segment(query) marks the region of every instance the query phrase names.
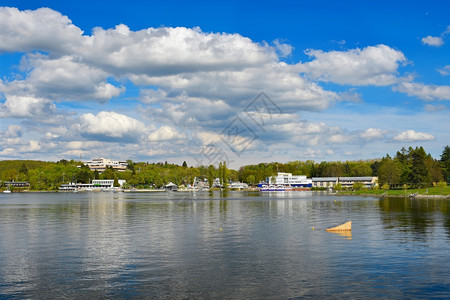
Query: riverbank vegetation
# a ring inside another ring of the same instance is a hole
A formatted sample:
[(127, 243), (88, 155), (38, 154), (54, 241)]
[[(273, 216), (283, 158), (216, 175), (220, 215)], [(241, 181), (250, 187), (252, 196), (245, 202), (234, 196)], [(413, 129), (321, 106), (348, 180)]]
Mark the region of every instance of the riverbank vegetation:
[[(0, 179), (2, 183), (8, 181), (26, 181), (30, 183), (30, 190), (57, 190), (61, 184), (71, 182), (87, 183), (94, 179), (125, 179), (127, 187), (148, 188), (158, 188), (170, 182), (180, 185), (192, 184), (195, 178), (206, 179), (210, 182), (217, 177), (225, 187), (229, 180), (245, 182), (250, 185), (254, 185), (280, 172), (286, 172), (309, 177), (340, 177), (379, 176), (379, 191), (374, 193), (382, 193), (386, 191), (402, 191), (413, 188), (422, 189), (426, 188), (444, 186), (450, 178), (450, 147), (446, 145), (439, 159), (435, 159), (421, 147), (411, 148), (403, 148), (391, 157), (389, 154), (379, 159), (352, 161), (316, 162), (311, 160), (282, 163), (273, 162), (242, 166), (237, 170), (227, 169), (226, 162), (216, 165), (191, 167), (185, 162), (181, 165), (160, 162), (154, 163), (128, 161), (127, 171), (121, 172), (108, 168), (101, 174), (91, 170), (80, 161), (70, 160), (61, 160), (57, 162), (50, 162), (27, 160), (10, 160), (0, 161)], [(364, 190), (364, 188), (355, 186), (354, 190)]]

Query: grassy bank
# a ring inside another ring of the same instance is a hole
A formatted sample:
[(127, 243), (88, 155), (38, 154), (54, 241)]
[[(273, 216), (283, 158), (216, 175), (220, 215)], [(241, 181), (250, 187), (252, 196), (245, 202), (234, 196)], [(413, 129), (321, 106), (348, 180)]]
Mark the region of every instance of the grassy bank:
[(395, 189), (386, 191), (381, 189), (377, 190), (369, 190), (347, 191), (339, 191), (339, 194), (364, 195), (376, 195), (383, 196), (381, 195), (394, 196), (408, 196), (411, 194), (425, 195), (434, 196), (441, 196), (446, 197), (450, 196), (450, 185), (445, 187), (433, 187), (418, 189)]

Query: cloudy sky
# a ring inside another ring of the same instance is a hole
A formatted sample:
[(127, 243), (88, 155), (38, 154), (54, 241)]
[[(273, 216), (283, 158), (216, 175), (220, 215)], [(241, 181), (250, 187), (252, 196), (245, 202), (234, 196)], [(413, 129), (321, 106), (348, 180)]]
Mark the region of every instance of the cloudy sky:
[(241, 1), (227, 1), (220, 4), (206, 2), (148, 1), (4, 1), (0, 11), (0, 159), (28, 159), (51, 160), (107, 157), (118, 160), (186, 162), (191, 165), (216, 163), (224, 159), (233, 167), (258, 162), (304, 160), (349, 160), (378, 158), (404, 147), (421, 145), (437, 159), (450, 140), (449, 102), (450, 98), (450, 6), (447, 1), (286, 1), (245, 3)]

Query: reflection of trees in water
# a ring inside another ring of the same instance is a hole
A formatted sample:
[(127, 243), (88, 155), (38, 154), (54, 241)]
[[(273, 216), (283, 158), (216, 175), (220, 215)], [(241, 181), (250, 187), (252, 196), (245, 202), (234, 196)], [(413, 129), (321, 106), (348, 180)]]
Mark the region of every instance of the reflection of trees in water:
[(382, 213), (381, 218), (386, 228), (400, 228), (401, 231), (416, 233), (416, 238), (421, 239), (434, 227), (439, 226), (440, 221), (446, 232), (450, 237), (450, 225), (448, 204), (449, 200), (439, 199), (422, 199), (400, 198), (391, 198), (387, 197), (379, 200), (379, 206)]

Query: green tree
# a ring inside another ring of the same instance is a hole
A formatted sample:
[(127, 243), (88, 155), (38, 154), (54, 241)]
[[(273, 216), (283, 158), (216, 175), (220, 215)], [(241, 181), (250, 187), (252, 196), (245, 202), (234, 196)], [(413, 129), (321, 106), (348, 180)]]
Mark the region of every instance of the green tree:
[(363, 161), (359, 161), (351, 168), (350, 173), (351, 176), (359, 177), (362, 176), (371, 176), (372, 174), (372, 168), (371, 168), (369, 163)]
[(253, 185), (255, 182), (255, 176), (253, 175), (249, 175), (247, 178), (246, 182), (250, 185)]
[(425, 163), (426, 157), (426, 153), (422, 147), (414, 149), (411, 153), (411, 171), (410, 178), (412, 184), (419, 187), (426, 186), (430, 186), (430, 175)]
[(223, 167), (222, 162), (219, 162), (218, 172), (218, 176), (220, 183), (221, 186), (223, 186), (224, 182)]
[(360, 190), (365, 189), (365, 187), (363, 183), (361, 182), (355, 182), (352, 187), (354, 191), (355, 189), (356, 191)]
[(188, 167), (186, 161), (184, 161), (182, 165), (182, 167), (187, 168)]
[(132, 171), (136, 170), (135, 169), (135, 164), (132, 160), (128, 160), (126, 161), (127, 163), (127, 169), (131, 170)]
[(102, 179), (112, 179), (116, 177), (116, 172), (112, 167), (108, 166), (107, 166), (105, 170), (101, 175)]
[(10, 169), (3, 172), (1, 177), (3, 181), (13, 181), (17, 180), (19, 174), (17, 170), (15, 169)]
[(395, 185), (400, 183), (401, 171), (399, 164), (397, 161), (393, 160), (388, 156), (387, 157), (382, 159), (381, 163), (378, 169), (379, 183), (382, 185), (387, 184), (391, 187)]
[(19, 169), (19, 173), (23, 174), (24, 176), (28, 176), (28, 169), (25, 164), (24, 162)]
[(89, 183), (89, 182), (93, 177), (93, 172), (91, 171), (90, 170), (88, 166), (84, 165), (82, 165), (77, 171), (75, 174), (76, 182), (83, 183)]
[(212, 187), (214, 180), (215, 176), (214, 175), (215, 172), (214, 167), (213, 165), (209, 165), (208, 170), (208, 180), (209, 188), (213, 188)]
[(427, 169), (430, 176), (430, 183), (434, 183), (445, 180), (444, 179), (444, 173), (442, 168), (441, 167), (440, 162), (432, 158), (432, 157), (429, 153), (425, 159), (425, 164)]
[(444, 149), (441, 155), (440, 160), (441, 167), (443, 171), (444, 177), (448, 184), (450, 181), (450, 147), (447, 145)]
[(223, 183), (224, 188), (227, 189), (228, 187), (228, 179), (229, 181), (228, 175), (228, 171), (226, 163), (226, 161), (224, 161), (222, 165), (222, 169)]

